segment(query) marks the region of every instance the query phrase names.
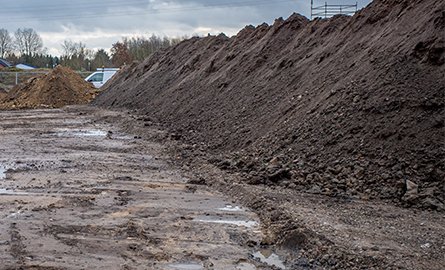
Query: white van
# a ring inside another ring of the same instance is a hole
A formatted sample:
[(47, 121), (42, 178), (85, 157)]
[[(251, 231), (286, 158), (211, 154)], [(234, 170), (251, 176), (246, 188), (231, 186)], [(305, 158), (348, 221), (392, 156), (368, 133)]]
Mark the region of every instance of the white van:
[(113, 76), (119, 71), (119, 68), (98, 68), (97, 71), (88, 76), (85, 80), (88, 82), (92, 83), (96, 88), (100, 88), (101, 87)]

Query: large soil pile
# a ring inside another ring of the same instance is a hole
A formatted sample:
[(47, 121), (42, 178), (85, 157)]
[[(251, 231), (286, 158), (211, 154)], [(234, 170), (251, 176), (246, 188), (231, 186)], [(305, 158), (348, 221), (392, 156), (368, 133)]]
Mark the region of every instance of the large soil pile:
[(89, 102), (97, 96), (97, 91), (93, 86), (82, 79), (77, 73), (66, 67), (59, 66), (52, 70), (49, 74), (31, 79), (24, 84), (15, 87), (4, 97), (0, 96), (0, 109), (14, 109), (37, 108), (56, 108), (74, 104), (84, 104)]
[(286, 20), (279, 19), (272, 25), (248, 26), (232, 39), (222, 35), (215, 37), (193, 38), (165, 51), (154, 55), (141, 64), (133, 66), (122, 72), (95, 102), (100, 106), (138, 109), (149, 117), (173, 129), (175, 136), (196, 144), (215, 156), (211, 161), (220, 167), (244, 173), (248, 183), (257, 184), (282, 185), (293, 189), (335, 196), (388, 199), (406, 205), (434, 208), (444, 208), (445, 180), (444, 143), (445, 61), (445, 2), (438, 0), (376, 0), (353, 17), (337, 16), (331, 19), (310, 21), (296, 13)]

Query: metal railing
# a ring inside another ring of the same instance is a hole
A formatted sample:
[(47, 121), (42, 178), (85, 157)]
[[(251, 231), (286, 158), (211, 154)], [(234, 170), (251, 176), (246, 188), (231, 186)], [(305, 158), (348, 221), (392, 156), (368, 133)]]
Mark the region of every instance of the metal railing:
[(34, 77), (40, 76), (40, 75), (49, 73), (46, 71), (38, 71), (34, 72), (0, 72), (0, 83), (4, 85), (11, 86), (13, 86), (26, 81)]
[(326, 2), (325, 3), (324, 5), (318, 6), (314, 6), (313, 0), (311, 0), (311, 20), (314, 18), (320, 17), (325, 18), (329, 18), (333, 16), (342, 14), (345, 15), (353, 15), (357, 12), (358, 8), (358, 3), (346, 5), (341, 4), (337, 4), (333, 5)]
[[(8, 72), (0, 72), (0, 88), (2, 88), (6, 90), (10, 90), (12, 88), (16, 85), (27, 82), (29, 80), (35, 77), (41, 76), (42, 75), (47, 74), (51, 71), (49, 70), (41, 70), (37, 71), (30, 71)], [(76, 72), (83, 78), (85, 78), (93, 72)]]

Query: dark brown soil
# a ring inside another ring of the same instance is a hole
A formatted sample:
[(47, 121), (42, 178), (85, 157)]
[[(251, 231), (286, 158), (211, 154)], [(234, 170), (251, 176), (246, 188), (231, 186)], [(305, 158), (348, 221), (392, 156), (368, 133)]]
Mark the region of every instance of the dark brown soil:
[(444, 129), (445, 99), (445, 2), (438, 0), (396, 1), (376, 0), (353, 17), (337, 16), (331, 19), (310, 21), (296, 13), (286, 20), (279, 19), (272, 25), (248, 26), (235, 37), (229, 38), (223, 35), (203, 38), (193, 38), (163, 52), (158, 53), (138, 65), (132, 65), (107, 86), (107, 91), (98, 97), (94, 104), (107, 107), (135, 109), (146, 116), (147, 125), (158, 122), (171, 129), (174, 138), (189, 142), (193, 147), (211, 154), (210, 161), (222, 169), (240, 172), (247, 183), (273, 185), (306, 192), (348, 198), (371, 199), (379, 198), (407, 206), (444, 209), (445, 195)]
[(7, 94), (6, 90), (0, 87), (0, 99), (1, 99), (7, 95)]
[(82, 79), (77, 73), (66, 67), (59, 66), (49, 73), (49, 74), (33, 78), (24, 84), (19, 85), (15, 87), (6, 95), (0, 95), (0, 109), (14, 109), (37, 108), (59, 108), (67, 105), (80, 104), (85, 104), (91, 101), (97, 95), (97, 91), (93, 86)]
[(116, 117), (102, 119), (132, 135), (150, 141), (156, 141), (167, 147), (170, 159), (176, 166), (182, 166), (182, 172), (189, 180), (191, 190), (199, 190), (208, 186), (212, 190), (218, 190), (244, 205), (255, 211), (260, 217), (264, 234), (260, 246), (275, 251), (286, 263), (286, 269), (442, 269), (445, 259), (443, 255), (445, 234), (445, 217), (442, 212), (406, 209), (383, 202), (359, 200), (311, 194), (303, 194), (299, 191), (273, 185), (248, 185), (241, 175), (222, 170), (207, 162), (205, 153), (200, 153), (199, 147), (174, 140), (174, 136), (169, 136), (165, 132), (156, 130), (156, 126), (149, 123), (145, 117), (134, 115), (125, 110)]

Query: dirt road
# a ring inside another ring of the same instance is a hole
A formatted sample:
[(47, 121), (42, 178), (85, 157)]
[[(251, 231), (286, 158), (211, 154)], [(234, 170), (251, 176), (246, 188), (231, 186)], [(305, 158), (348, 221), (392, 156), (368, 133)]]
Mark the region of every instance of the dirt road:
[[(162, 145), (120, 132), (116, 128), (96, 120), (102, 117), (111, 116), (112, 112), (78, 108), (65, 110), (48, 110), (9, 112), (0, 112), (0, 269), (270, 269), (271, 267), (256, 261), (251, 254), (263, 256), (252, 247), (261, 241), (262, 236), (257, 215), (202, 187), (187, 184), (187, 179), (166, 162)], [(283, 269), (282, 263), (271, 254), (272, 264)]]

